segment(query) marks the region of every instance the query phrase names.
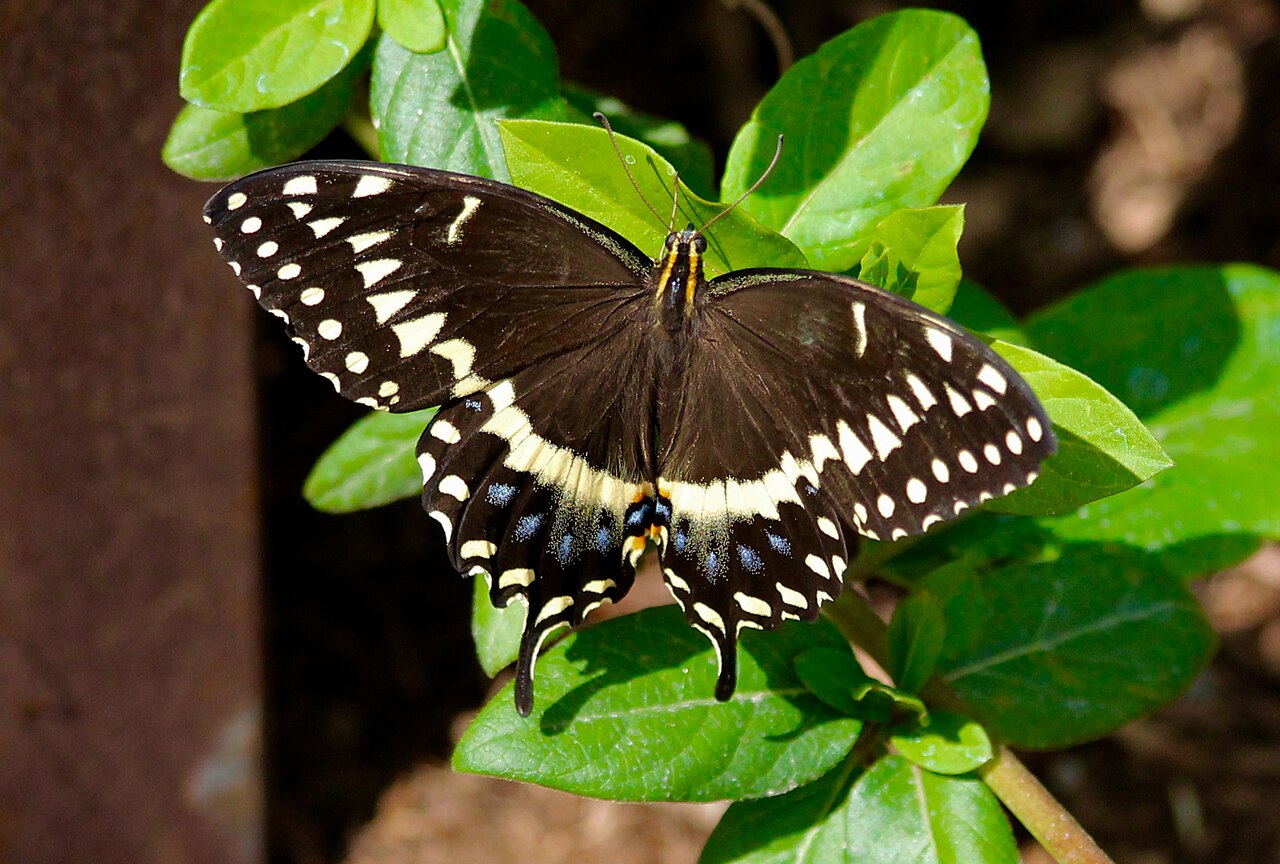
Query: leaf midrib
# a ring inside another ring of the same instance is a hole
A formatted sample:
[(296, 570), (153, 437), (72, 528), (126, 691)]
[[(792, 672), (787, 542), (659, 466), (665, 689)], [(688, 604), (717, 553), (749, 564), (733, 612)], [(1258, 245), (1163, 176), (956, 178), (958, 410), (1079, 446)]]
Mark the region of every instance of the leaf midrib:
[(1119, 625), (1132, 623), (1155, 617), (1162, 613), (1178, 610), (1179, 606), (1171, 601), (1164, 601), (1157, 604), (1136, 609), (1132, 613), (1111, 615), (1072, 629), (1060, 631), (1055, 637), (1042, 636), (1023, 645), (992, 655), (972, 664), (955, 668), (944, 673), (944, 679), (953, 682), (967, 676), (1037, 653), (1049, 653), (1067, 643)]

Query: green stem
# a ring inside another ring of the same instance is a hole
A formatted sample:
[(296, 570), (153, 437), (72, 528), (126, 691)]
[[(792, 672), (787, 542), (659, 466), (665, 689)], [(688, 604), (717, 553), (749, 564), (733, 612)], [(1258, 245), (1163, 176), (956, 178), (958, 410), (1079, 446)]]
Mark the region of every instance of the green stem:
[(1074, 817), (1067, 811), (1007, 747), (1000, 746), (994, 758), (978, 769), (979, 776), (1001, 801), (1030, 832), (1058, 864), (1115, 864)]
[(886, 625), (867, 604), (865, 598), (854, 589), (846, 588), (838, 598), (822, 607), (823, 614), (832, 621), (850, 643), (862, 649), (883, 668), (888, 669), (888, 646)]
[[(1001, 801), (1042, 845), (1058, 864), (1114, 864), (1079, 823), (1026, 768), (1007, 747), (1000, 746), (992, 760), (977, 770), (978, 774)], [(883, 668), (888, 668), (887, 626), (855, 590), (846, 590), (837, 600), (824, 606), (823, 611), (851, 643), (863, 649)], [(966, 713), (962, 702), (940, 678), (934, 677), (920, 693), (929, 704)]]
[(373, 126), (366, 106), (364, 110), (350, 110), (344, 117), (341, 124), (344, 130), (371, 158), (376, 159), (380, 158), (380, 148), (377, 131)]

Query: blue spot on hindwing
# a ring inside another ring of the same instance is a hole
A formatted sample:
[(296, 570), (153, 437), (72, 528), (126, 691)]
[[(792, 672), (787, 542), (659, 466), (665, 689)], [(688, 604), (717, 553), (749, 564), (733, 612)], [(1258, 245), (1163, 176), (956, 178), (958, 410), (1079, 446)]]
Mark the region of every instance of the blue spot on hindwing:
[(574, 539), (572, 534), (565, 534), (562, 538), (556, 551), (555, 556), (558, 562), (563, 566), (567, 566), (572, 556)]
[(683, 529), (678, 529), (673, 536), (673, 545), (675, 552), (682, 553), (685, 549), (687, 541), (687, 535)]
[(664, 497), (659, 496), (655, 504), (655, 508), (657, 519), (663, 525), (668, 524), (671, 513), (671, 506), (669, 500)]
[(496, 507), (504, 507), (510, 504), (518, 490), (516, 486), (511, 484), (495, 483), (489, 486), (486, 496), (486, 500), (492, 505)]
[(607, 553), (612, 546), (610, 533), (608, 529), (604, 527), (599, 527), (596, 537), (596, 542), (598, 550), (602, 553)]
[(649, 517), (652, 507), (652, 499), (645, 499), (644, 501), (631, 505), (626, 514), (625, 523), (628, 528), (637, 528), (642, 526), (649, 521)]
[(479, 412), (483, 410), (483, 403), (478, 400), (471, 398), (464, 400), (464, 405), (472, 411)]
[(744, 568), (755, 574), (759, 574), (763, 572), (763, 562), (759, 554), (753, 549), (740, 543), (737, 547), (738, 556)]
[(526, 541), (533, 537), (541, 527), (545, 519), (545, 514), (530, 514), (521, 517), (517, 520), (515, 530), (515, 538), (520, 541)]
[(776, 535), (770, 532), (766, 532), (765, 536), (772, 549), (782, 555), (790, 557), (792, 553), (791, 545), (786, 538)]

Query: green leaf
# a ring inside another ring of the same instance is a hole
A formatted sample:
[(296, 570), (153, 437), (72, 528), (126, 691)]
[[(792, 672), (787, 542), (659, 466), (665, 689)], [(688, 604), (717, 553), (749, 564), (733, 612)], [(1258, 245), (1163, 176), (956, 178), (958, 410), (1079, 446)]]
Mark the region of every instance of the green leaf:
[(795, 659), (795, 672), (804, 686), (825, 703), (843, 714), (869, 722), (887, 723), (896, 716), (913, 715), (924, 718), (929, 711), (921, 699), (908, 691), (894, 687), (868, 676), (846, 645), (843, 649), (815, 648), (803, 652)]
[(1013, 315), (992, 295), (970, 280), (962, 279), (947, 315), (953, 320), (970, 330), (1015, 345), (1029, 347), (1029, 342)]
[(202, 180), (225, 180), (299, 158), (322, 140), (340, 123), (352, 103), (357, 79), (367, 68), (371, 51), (363, 53), (315, 92), (283, 107), (244, 114), (217, 111), (188, 104), (178, 115), (163, 148), (162, 158), (171, 169), (184, 176)]
[(898, 606), (888, 627), (888, 643), (891, 675), (899, 688), (907, 693), (918, 693), (932, 675), (943, 647), (947, 626), (938, 602), (926, 592), (920, 591), (911, 595)]
[(1117, 394), (1141, 417), (1176, 465), (1140, 487), (1089, 506), (1070, 516), (1043, 522), (1044, 526), (1062, 539), (1119, 541), (1150, 550), (1169, 550), (1177, 554), (1179, 570), (1192, 576), (1250, 550), (1253, 537), (1280, 538), (1280, 387), (1280, 274), (1251, 265), (1177, 268), (1128, 272), (1111, 278), (1032, 317), (1026, 326), (1036, 343)]
[[(554, 199), (614, 229), (649, 254), (659, 254), (667, 230), (644, 205), (629, 182), (604, 129), (575, 124), (528, 121), (504, 121), (500, 126), (513, 181), (518, 185)], [(798, 250), (783, 237), (761, 227), (739, 208), (721, 219), (707, 237), (708, 247), (703, 260), (709, 276), (753, 266), (804, 267), (806, 262)], [(649, 146), (621, 136), (617, 141), (643, 193), (657, 208), (670, 207), (673, 167)], [(724, 205), (699, 199), (681, 183), (679, 219), (699, 226), (724, 209)]]
[(1009, 825), (995, 796), (979, 780), (938, 775), (921, 769), (899, 756), (888, 756), (855, 779), (854, 768), (843, 766), (817, 782), (782, 797), (732, 804), (708, 841), (699, 864), (987, 864), (1018, 864), (1018, 851)]
[(259, 0), (214, 0), (203, 9), (189, 29), (183, 48), (180, 77), (180, 93), (186, 100), (202, 107), (223, 112), (245, 113), (284, 106), (316, 90), (350, 63), (367, 40), (374, 20), (374, 0), (276, 0), (264, 3)]
[(431, 409), (401, 414), (374, 411), (357, 421), (320, 457), (307, 479), (303, 491), (304, 496), (316, 509), (333, 513), (349, 512), (374, 507), (422, 494), (422, 476), (414, 453), (418, 439), (437, 409)]
[(457, 770), (522, 780), (580, 794), (623, 800), (703, 801), (779, 794), (818, 777), (841, 759), (854, 743), (862, 724), (840, 716), (803, 689), (792, 668), (796, 654), (809, 647), (838, 647), (844, 641), (829, 623), (789, 624), (770, 634), (744, 632), (738, 651), (738, 689), (727, 703), (713, 699), (717, 663), (704, 637), (689, 627), (679, 610), (669, 605), (610, 620), (573, 634), (541, 656), (537, 666), (534, 712), (528, 719), (516, 715), (510, 685), (485, 706), (465, 734), (453, 757)]
[(1005, 742), (1028, 748), (1060, 748), (1095, 738), (1168, 702), (1185, 690), (1210, 657), (1215, 638), (1198, 604), (1174, 574), (1164, 570), (1152, 556), (1127, 548), (1080, 545), (1067, 546), (1057, 560), (1010, 566), (966, 583), (970, 595), (956, 594), (947, 604), (947, 616), (964, 616), (969, 608), (983, 610), (984, 625), (980, 631), (960, 626), (966, 642), (954, 644), (949, 636), (939, 667), (942, 679)]
[(1280, 377), (1280, 274), (1247, 265), (1133, 271), (1116, 275), (1032, 317), (1027, 326), (1036, 343), (1082, 371), (1132, 405), (1175, 465), (1138, 486), (1063, 516), (1021, 520), (981, 513), (935, 532), (889, 564), (893, 577), (909, 584), (942, 562), (964, 554), (976, 565), (1051, 557), (1073, 543), (1120, 542), (1157, 556), (1161, 565), (1187, 579), (1207, 574), (1241, 561), (1258, 547), (1260, 537), (1280, 537), (1280, 499), (1272, 493), (1280, 481), (1280, 441), (1273, 431), (1280, 422), (1280, 392), (1272, 383)]
[(806, 857), (808, 848), (822, 831), (830, 829), (827, 820), (837, 823), (842, 819), (851, 785), (860, 773), (855, 760), (848, 759), (818, 780), (780, 796), (755, 801), (737, 802), (730, 806), (706, 844), (699, 859), (699, 864), (819, 864), (819, 859)]
[(1033, 389), (1051, 418), (1058, 441), (1058, 452), (1043, 464), (1040, 477), (1034, 484), (988, 504), (988, 510), (1031, 515), (1051, 515), (1072, 511), (1084, 504), (1132, 488), (1171, 466), (1172, 462), (1148, 430), (1126, 406), (1088, 377), (1046, 356), (1029, 349), (996, 341), (990, 346), (1013, 366)]
[(844, 714), (867, 720), (887, 720), (889, 716), (888, 703), (875, 705), (868, 700), (855, 698), (854, 693), (866, 694), (869, 685), (877, 683), (865, 672), (847, 646), (843, 648), (815, 648), (807, 650), (798, 655), (795, 662), (796, 674), (805, 687), (825, 703)]
[(378, 40), (371, 83), (370, 101), (384, 159), (460, 172), (509, 181), (496, 120), (517, 117), (563, 119), (566, 109), (558, 88), (557, 60), (553, 43), (532, 14), (516, 0), (442, 0), (448, 31), (445, 50), (432, 54), (415, 54), (388, 37)]
[(947, 314), (962, 276), (957, 247), (964, 225), (964, 208), (960, 204), (925, 208), (898, 210), (881, 220), (870, 233), (869, 246), (860, 263), (859, 278), (901, 295), (940, 314)]
[(762, 101), (734, 141), (727, 160), (722, 196), (731, 201), (760, 177), (774, 154), (779, 133), (787, 135), (782, 156), (766, 183), (742, 205), (763, 224), (795, 241), (818, 270), (844, 271), (855, 266), (868, 248), (872, 227), (899, 208), (932, 206), (968, 158), (989, 108), (989, 83), (976, 34), (957, 16), (926, 10), (904, 10), (867, 21), (822, 46), (817, 53), (793, 65)]
[(638, 111), (615, 97), (600, 94), (578, 85), (566, 84), (563, 89), (572, 121), (588, 125), (599, 125), (593, 115), (597, 112), (605, 114), (616, 132), (647, 144), (673, 164), (686, 185), (696, 193), (704, 196), (712, 194), (714, 165), (710, 148), (703, 142), (692, 137), (684, 126), (675, 121), (646, 114)]
[[(937, 569), (959, 559), (976, 572), (985, 573), (1013, 563), (1053, 560), (1077, 542), (1060, 536), (1060, 525), (1065, 524), (1079, 530), (1074, 521), (1087, 521), (1087, 516), (1034, 518), (979, 512), (969, 517), (939, 528), (886, 563), (880, 572), (883, 576), (905, 586), (929, 585), (929, 576)], [(1253, 536), (1236, 534), (1199, 537), (1144, 551), (1157, 564), (1185, 580), (1215, 572), (1244, 560), (1258, 548), (1260, 542)], [(954, 635), (954, 621), (949, 614), (948, 640)], [(1090, 541), (1077, 541), (1090, 546)]]
[(492, 678), (514, 661), (518, 654), (527, 611), (527, 607), (522, 598), (518, 601), (514, 599), (505, 608), (497, 608), (492, 605), (486, 580), (477, 576), (474, 581), (471, 631), (478, 660), (485, 673)]
[(958, 714), (934, 710), (926, 718), (909, 720), (896, 728), (889, 741), (902, 756), (917, 765), (932, 772), (951, 775), (971, 772), (991, 759), (993, 755), (992, 745), (984, 729), (977, 723)]
[(406, 49), (418, 53), (432, 53), (442, 50), (446, 45), (447, 30), (444, 15), (437, 0), (378, 0), (377, 18), (379, 25), (389, 36)]

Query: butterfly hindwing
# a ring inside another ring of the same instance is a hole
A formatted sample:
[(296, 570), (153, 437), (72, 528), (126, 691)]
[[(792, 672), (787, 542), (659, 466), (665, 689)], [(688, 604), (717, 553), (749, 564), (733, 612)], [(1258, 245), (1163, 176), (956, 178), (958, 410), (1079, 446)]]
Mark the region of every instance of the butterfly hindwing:
[[(454, 565), (462, 572), (486, 577), (494, 605), (504, 606), (519, 596), (528, 608), (517, 668), (517, 705), (524, 714), (531, 708), (533, 668), (543, 640), (558, 627), (579, 625), (595, 607), (621, 599), (633, 585), (635, 558), (624, 551), (638, 538), (642, 548), (648, 525), (643, 504), (652, 498), (652, 440), (642, 431), (651, 428), (656, 379), (645, 328), (631, 326), (609, 331), (639, 314), (634, 301), (599, 302), (582, 323), (603, 336), (589, 346), (566, 351), (444, 407), (424, 432), (417, 451), (424, 478), (423, 506), (444, 530)], [(585, 367), (596, 371), (588, 377), (580, 373)]]

